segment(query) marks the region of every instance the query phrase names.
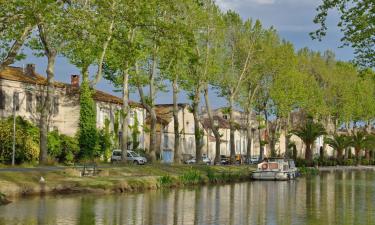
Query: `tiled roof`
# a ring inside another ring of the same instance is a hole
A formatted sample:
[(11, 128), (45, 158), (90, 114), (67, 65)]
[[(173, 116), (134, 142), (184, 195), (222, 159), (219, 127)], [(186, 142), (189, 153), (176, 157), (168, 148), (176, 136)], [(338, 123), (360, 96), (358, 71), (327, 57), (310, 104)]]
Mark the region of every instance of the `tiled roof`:
[[(0, 79), (15, 81), (32, 84), (37, 85), (47, 85), (47, 79), (43, 76), (35, 72), (32, 74), (26, 74), (22, 68), (8, 66), (4, 70), (0, 71)], [(104, 92), (99, 90), (95, 90), (95, 93), (93, 97), (95, 101), (105, 102), (122, 105), (122, 99), (118, 97)], [(59, 82), (55, 82), (55, 87), (76, 89), (76, 94), (78, 94), (79, 89), (75, 88), (70, 84)], [(131, 101), (129, 103), (130, 106), (141, 107), (141, 104)]]
[[(219, 128), (228, 129), (230, 129), (230, 126), (229, 121), (228, 121), (225, 119), (219, 116), (213, 116), (213, 119), (218, 121)], [(202, 124), (205, 129), (211, 128), (211, 124), (209, 118), (205, 118), (201, 120)]]

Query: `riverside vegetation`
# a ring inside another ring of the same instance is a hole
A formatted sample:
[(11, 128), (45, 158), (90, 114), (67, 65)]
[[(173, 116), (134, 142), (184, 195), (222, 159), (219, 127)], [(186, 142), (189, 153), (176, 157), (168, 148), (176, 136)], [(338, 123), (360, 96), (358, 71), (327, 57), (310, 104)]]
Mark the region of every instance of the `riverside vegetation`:
[[(233, 109), (240, 107), (248, 118), (258, 117), (256, 122), (249, 120), (245, 122), (248, 143), (257, 138), (271, 150), (271, 156), (279, 155), (276, 148), (281, 132), (286, 134), (284, 143), (288, 149), (292, 145), (290, 138), (292, 134), (298, 135), (306, 144), (305, 158), (309, 165), (313, 165), (312, 145), (317, 134), (332, 138), (340, 127), (345, 127), (345, 136), (363, 137), (349, 144), (355, 149), (356, 163), (360, 163), (359, 157), (365, 152), (365, 158), (369, 163), (374, 148), (366, 144), (375, 114), (375, 74), (373, 70), (373, 48), (367, 46), (373, 36), (367, 28), (373, 25), (366, 10), (361, 10), (362, 4), (357, 4), (352, 1), (324, 1), (314, 21), (322, 27), (311, 36), (318, 38), (324, 36), (326, 29), (325, 19), (329, 8), (337, 8), (343, 16), (339, 24), (344, 32), (344, 44), (350, 44), (356, 49), (357, 59), (355, 63), (336, 60), (333, 51), (318, 52), (305, 48), (296, 50), (293, 44), (281, 38), (274, 27), (263, 27), (261, 20), (243, 19), (236, 11), (222, 11), (213, 0), (139, 0), (135, 1), (121, 0), (95, 1), (72, 0), (68, 1), (42, 0), (9, 0), (0, 2), (0, 71), (18, 60), (25, 58), (24, 50), (28, 48), (34, 54), (47, 60), (46, 72), (47, 78), (45, 99), (39, 108), (38, 133), (26, 133), (18, 135), (27, 135), (27, 143), (19, 143), (23, 138), (17, 138), (17, 163), (37, 161), (42, 165), (55, 161), (68, 164), (78, 160), (107, 159), (112, 147), (122, 148), (125, 162), (127, 144), (132, 141), (134, 135), (117, 135), (134, 133), (127, 123), (129, 115), (129, 91), (134, 90), (138, 92), (141, 103), (150, 117), (150, 125), (144, 128), (149, 136), (151, 146), (142, 150), (153, 163), (160, 158), (155, 148), (157, 119), (155, 109), (157, 92), (164, 91), (171, 85), (175, 118), (178, 111), (178, 93), (184, 91), (189, 97), (194, 120), (195, 148), (196, 160), (200, 163), (202, 155), (201, 149), (202, 133), (199, 124), (202, 93), (209, 118), (210, 128), (215, 137), (216, 155), (215, 162), (219, 162), (221, 138), (212, 116), (209, 96), (212, 89), (227, 102), (226, 114), (230, 123), (230, 150), (231, 162), (235, 160), (235, 148), (234, 132), (239, 127), (234, 120)], [(79, 132), (76, 139), (48, 132), (48, 120), (53, 101), (56, 57), (64, 57), (81, 71)], [(117, 114), (117, 119), (125, 122), (113, 126), (115, 131), (97, 130), (95, 125), (96, 117), (92, 97), (96, 84), (103, 79), (110, 81), (122, 93), (122, 108)], [(174, 125), (175, 137), (175, 163), (181, 163), (179, 144), (181, 127), (176, 121)], [(292, 113), (298, 112), (308, 115), (296, 124), (292, 123)], [(309, 125), (308, 116), (316, 123), (309, 127), (315, 129), (312, 136), (302, 128)], [(9, 153), (1, 156), (4, 163), (9, 163)], [(343, 148), (335, 148), (340, 162)], [(258, 138), (253, 133), (257, 128), (261, 131)], [(245, 154), (250, 158), (250, 146)], [(123, 145), (117, 143), (120, 138)], [(22, 156), (22, 151), (29, 153)], [(68, 145), (72, 148), (60, 147)]]
[[(46, 193), (54, 194), (83, 193), (117, 193), (148, 190), (152, 189), (178, 187), (183, 187), (202, 184), (213, 184), (242, 181), (250, 179), (250, 172), (256, 168), (252, 166), (219, 166), (211, 167), (203, 165), (187, 166), (189, 165), (173, 165), (153, 164), (155, 165), (135, 166), (131, 165), (127, 166), (102, 168), (98, 176), (92, 177), (81, 177), (78, 170), (70, 168), (66, 168), (60, 171), (36, 172), (37, 171), (21, 172), (0, 172), (0, 192), (11, 198), (28, 195), (32, 195)], [(45, 182), (39, 182), (41, 177), (45, 178)]]

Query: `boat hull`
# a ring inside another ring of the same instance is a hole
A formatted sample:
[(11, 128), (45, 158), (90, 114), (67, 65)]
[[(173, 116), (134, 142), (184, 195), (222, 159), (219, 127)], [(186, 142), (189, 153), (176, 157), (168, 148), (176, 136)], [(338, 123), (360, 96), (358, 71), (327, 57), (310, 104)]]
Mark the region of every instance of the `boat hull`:
[(252, 179), (257, 180), (291, 180), (296, 178), (298, 174), (294, 171), (283, 172), (277, 171), (256, 171), (252, 172)]

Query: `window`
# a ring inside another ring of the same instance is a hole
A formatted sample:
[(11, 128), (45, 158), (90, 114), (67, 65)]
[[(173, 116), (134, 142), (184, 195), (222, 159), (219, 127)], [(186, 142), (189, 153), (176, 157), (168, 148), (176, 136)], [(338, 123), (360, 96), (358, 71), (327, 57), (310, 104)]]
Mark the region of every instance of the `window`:
[(26, 92), (26, 111), (28, 112), (32, 112), (33, 108), (32, 105), (33, 107), (32, 103), (33, 105), (33, 96), (31, 92)]
[(16, 111), (19, 111), (20, 106), (19, 101), (19, 94), (18, 92), (14, 92), (13, 95), (13, 107), (15, 108), (12, 108)]
[(227, 115), (223, 115), (223, 117), (226, 121), (228, 118), (228, 116)]
[(56, 95), (53, 99), (53, 114), (56, 115), (58, 114), (59, 110), (59, 97), (57, 96)]
[(5, 92), (2, 90), (0, 90), (0, 109), (3, 110), (5, 109), (6, 97)]

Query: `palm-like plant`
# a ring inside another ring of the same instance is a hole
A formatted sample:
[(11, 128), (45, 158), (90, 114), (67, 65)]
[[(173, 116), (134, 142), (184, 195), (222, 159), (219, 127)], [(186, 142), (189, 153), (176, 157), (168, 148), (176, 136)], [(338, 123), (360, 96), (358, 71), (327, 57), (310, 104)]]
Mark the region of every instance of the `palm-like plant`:
[(355, 155), (358, 161), (360, 157), (360, 152), (367, 147), (368, 147), (369, 141), (367, 133), (363, 131), (359, 131), (357, 132), (353, 132), (351, 137), (350, 146), (352, 146), (353, 147), (355, 151)]
[(344, 135), (339, 135), (335, 134), (331, 137), (327, 137), (324, 141), (326, 145), (327, 144), (335, 150), (337, 151), (337, 158), (341, 161), (343, 157), (343, 153), (344, 149), (348, 147), (350, 143), (350, 140), (348, 136)]
[(314, 142), (319, 136), (327, 134), (322, 124), (318, 123), (316, 123), (311, 119), (309, 119), (304, 125), (297, 129), (292, 131), (292, 134), (294, 134), (300, 138), (304, 143), (306, 145), (305, 154), (305, 160), (306, 158), (308, 164), (311, 164), (312, 160), (312, 146)]
[(360, 131), (358, 132), (353, 132), (350, 144), (353, 148), (354, 146), (356, 158), (359, 159), (360, 154), (361, 150), (365, 150), (365, 155), (366, 159), (369, 159), (370, 158), (369, 154), (369, 150), (375, 147), (375, 136), (373, 135), (368, 134), (364, 131)]

